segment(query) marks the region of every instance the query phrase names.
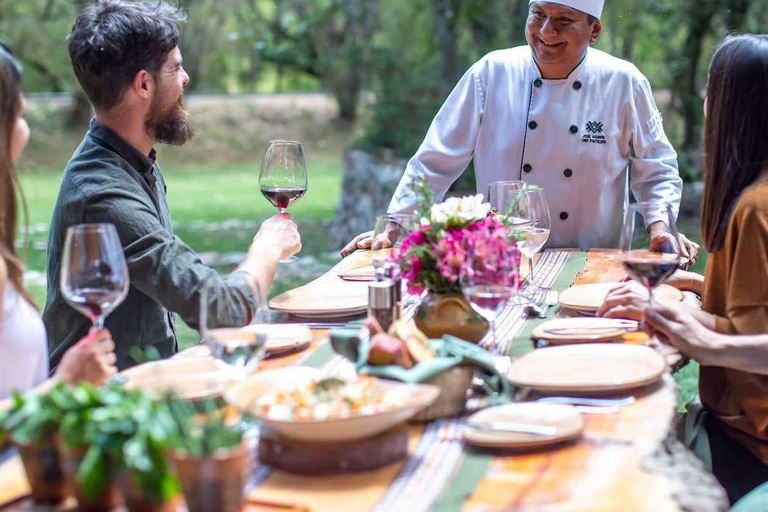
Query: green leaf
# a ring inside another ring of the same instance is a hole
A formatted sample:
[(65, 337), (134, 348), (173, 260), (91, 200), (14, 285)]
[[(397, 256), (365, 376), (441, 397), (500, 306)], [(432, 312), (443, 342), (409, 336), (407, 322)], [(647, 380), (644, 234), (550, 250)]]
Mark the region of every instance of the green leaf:
[(97, 445), (92, 445), (86, 453), (78, 470), (76, 477), (76, 481), (81, 487), (84, 493), (87, 497), (92, 499), (96, 497), (107, 489), (109, 484), (109, 474), (106, 453)]

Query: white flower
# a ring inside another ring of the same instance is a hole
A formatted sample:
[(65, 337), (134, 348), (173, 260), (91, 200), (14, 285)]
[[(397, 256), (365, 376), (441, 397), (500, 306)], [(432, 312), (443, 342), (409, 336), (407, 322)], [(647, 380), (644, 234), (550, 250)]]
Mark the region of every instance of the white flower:
[(461, 224), (467, 224), (484, 218), (490, 210), (490, 204), (483, 202), (483, 194), (479, 194), (472, 196), (468, 196), (460, 198), (450, 198), (442, 203), (433, 205), (430, 211), (431, 220), (434, 224), (445, 225), (460, 223)]

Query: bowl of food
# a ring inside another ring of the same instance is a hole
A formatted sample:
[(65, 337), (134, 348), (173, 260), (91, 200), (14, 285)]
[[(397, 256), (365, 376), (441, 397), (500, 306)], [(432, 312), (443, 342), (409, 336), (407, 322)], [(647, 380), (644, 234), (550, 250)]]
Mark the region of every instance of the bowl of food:
[(436, 386), (421, 384), (407, 384), (364, 376), (351, 380), (324, 377), (318, 369), (304, 367), (291, 367), (259, 373), (229, 387), (225, 392), (226, 400), (242, 412), (258, 418), (265, 427), (288, 439), (303, 442), (328, 443), (353, 441), (375, 436), (405, 422), (436, 400), (441, 391)]

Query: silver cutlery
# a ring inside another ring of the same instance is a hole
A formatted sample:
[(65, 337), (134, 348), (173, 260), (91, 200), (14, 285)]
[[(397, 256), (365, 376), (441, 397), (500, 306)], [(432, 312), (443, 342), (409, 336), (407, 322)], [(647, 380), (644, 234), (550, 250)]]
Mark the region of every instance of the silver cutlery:
[(545, 403), (549, 403), (566, 404), (579, 406), (600, 407), (619, 407), (629, 405), (635, 402), (635, 396), (630, 396), (619, 398), (592, 398), (582, 397), (560, 396), (549, 396), (537, 399), (536, 402)]
[(493, 422), (471, 423), (468, 422), (463, 424), (464, 427), (477, 430), (506, 432), (523, 433), (546, 437), (553, 437), (557, 432), (556, 426), (547, 426), (508, 422)]
[(539, 318), (547, 318), (548, 316), (550, 307), (558, 305), (558, 292), (555, 290), (548, 290), (545, 295), (543, 305), (538, 315)]

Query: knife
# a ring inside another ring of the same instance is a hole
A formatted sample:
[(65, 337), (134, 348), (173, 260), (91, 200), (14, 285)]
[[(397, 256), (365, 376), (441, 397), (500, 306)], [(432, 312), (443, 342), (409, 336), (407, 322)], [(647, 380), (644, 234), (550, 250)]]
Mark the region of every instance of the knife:
[(489, 422), (469, 423), (464, 424), (465, 427), (478, 430), (509, 432), (522, 433), (531, 434), (544, 437), (553, 437), (557, 432), (556, 426), (546, 426), (526, 424), (510, 422)]

